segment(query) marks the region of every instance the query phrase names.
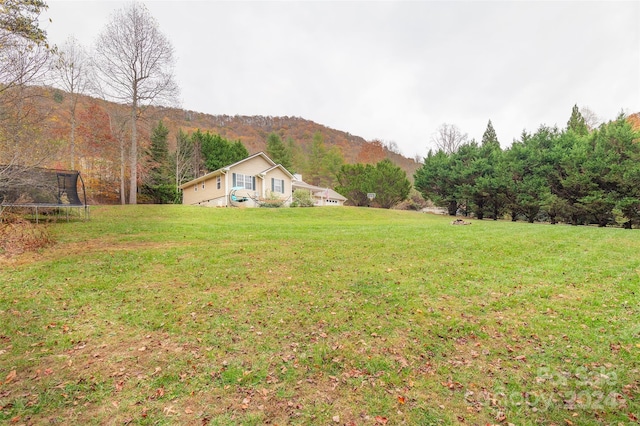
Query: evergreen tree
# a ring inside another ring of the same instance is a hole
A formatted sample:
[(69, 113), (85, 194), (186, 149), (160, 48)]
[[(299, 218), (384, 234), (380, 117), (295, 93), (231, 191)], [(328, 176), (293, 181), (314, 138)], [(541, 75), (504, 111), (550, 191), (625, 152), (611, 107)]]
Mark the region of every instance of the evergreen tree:
[(293, 138), (288, 137), (286, 143), (288, 150), (291, 154), (292, 164), (292, 169), (290, 170), (292, 173), (306, 170), (307, 166), (307, 162), (306, 157), (300, 146), (297, 144)]
[(151, 145), (147, 152), (149, 168), (141, 192), (150, 197), (150, 201), (158, 204), (173, 203), (176, 199), (176, 188), (173, 183), (173, 171), (169, 160), (168, 141), (169, 130), (160, 120), (155, 128), (152, 129), (151, 140)]
[(320, 132), (316, 132), (314, 135), (311, 147), (311, 151), (308, 156), (305, 173), (305, 181), (318, 186), (322, 184), (324, 178), (327, 174), (324, 162), (327, 150), (324, 144), (324, 138)]
[(344, 158), (339, 148), (335, 146), (333, 146), (326, 151), (325, 156), (323, 160), (323, 168), (325, 175), (321, 179), (321, 186), (334, 187), (337, 183), (337, 175), (341, 167), (344, 163)]
[(411, 188), (411, 184), (407, 178), (406, 172), (394, 164), (387, 158), (374, 165), (360, 163), (343, 165), (337, 174), (339, 184), (336, 189), (348, 198), (350, 202), (356, 206), (367, 206), (372, 202), (367, 198), (367, 193), (377, 193), (374, 203), (383, 208), (390, 208), (407, 198)]
[(337, 175), (338, 185), (335, 190), (343, 195), (355, 206), (366, 206), (370, 203), (366, 193), (373, 192), (373, 187), (367, 177), (373, 173), (373, 166), (368, 164), (367, 165), (359, 163), (357, 164), (343, 164)]
[(493, 126), (491, 120), (489, 120), (485, 131), (482, 138), (481, 144), (483, 147), (492, 144), (490, 145), (495, 145), (500, 146), (500, 144), (498, 140), (497, 135)]
[(168, 153), (168, 137), (169, 131), (162, 121), (161, 119), (155, 128), (152, 129), (151, 139), (151, 143), (149, 151), (149, 155), (152, 162), (155, 163), (155, 167), (151, 169), (165, 172), (164, 170), (168, 164), (169, 151)]
[(343, 156), (339, 148), (334, 146), (328, 149), (324, 143), (324, 136), (319, 132), (315, 132), (304, 170), (304, 180), (316, 186), (329, 187), (334, 187), (337, 183), (337, 175), (344, 162)]
[(579, 110), (577, 103), (573, 108), (569, 121), (567, 123), (567, 130), (572, 131), (581, 136), (587, 135), (590, 132), (584, 118)]
[(240, 140), (231, 142), (217, 134), (212, 134), (208, 132), (202, 132), (198, 130), (191, 135), (194, 145), (199, 146), (204, 162), (205, 168), (210, 172), (237, 162), (249, 156), (248, 152)]
[(267, 140), (267, 145), (266, 150), (267, 154), (276, 164), (280, 164), (288, 170), (292, 170), (292, 155), (290, 150), (283, 142), (279, 135), (275, 133), (269, 133)]
[(375, 201), (380, 207), (388, 209), (407, 199), (411, 188), (411, 184), (407, 178), (406, 172), (394, 164), (388, 159), (384, 159), (375, 165), (373, 176), (369, 179), (373, 181), (371, 186), (376, 195)]
[(459, 207), (459, 192), (460, 180), (454, 171), (455, 167), (455, 160), (441, 149), (435, 153), (430, 150), (427, 156), (424, 160), (422, 167), (415, 172), (414, 177), (414, 187), (422, 194), (424, 199), (430, 199), (435, 205), (447, 208), (449, 215), (455, 216)]
[(510, 212), (512, 221), (517, 220), (519, 216), (523, 216), (528, 222), (533, 223), (547, 204), (550, 208), (548, 213), (550, 218), (557, 213), (551, 208), (553, 204), (550, 198), (551, 194), (547, 179), (550, 172), (550, 165), (547, 158), (552, 135), (548, 128), (542, 127), (539, 131), (533, 135), (523, 132), (520, 141), (515, 141), (504, 154), (504, 171), (506, 179), (505, 208)]

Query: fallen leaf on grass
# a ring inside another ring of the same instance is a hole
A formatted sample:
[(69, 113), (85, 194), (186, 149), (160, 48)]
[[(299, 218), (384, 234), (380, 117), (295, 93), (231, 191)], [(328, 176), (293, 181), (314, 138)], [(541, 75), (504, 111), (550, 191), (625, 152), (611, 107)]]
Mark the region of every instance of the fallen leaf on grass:
[(166, 415), (170, 415), (177, 414), (177, 411), (173, 409), (173, 407), (172, 406), (168, 406), (163, 409), (163, 413)]
[(388, 418), (381, 416), (376, 416), (375, 419), (376, 423), (384, 425), (386, 425), (388, 421)]
[(16, 379), (17, 375), (16, 370), (11, 370), (6, 377), (4, 383), (6, 384), (11, 382)]
[(336, 415), (332, 417), (333, 422), (336, 423), (340, 423), (340, 416), (338, 415)]
[(162, 398), (160, 397), (164, 396), (165, 392), (164, 388), (158, 388), (157, 390), (156, 388), (155, 397), (158, 398)]
[(461, 383), (457, 382), (453, 382), (449, 380), (450, 381), (445, 382), (441, 382), (441, 385), (446, 387), (450, 389), (451, 390), (460, 389), (463, 387)]
[(407, 402), (406, 401), (405, 397), (401, 396), (398, 396), (397, 399), (399, 404), (403, 405)]
[(247, 409), (251, 401), (251, 399), (247, 397), (243, 399), (242, 402), (241, 408), (245, 410)]

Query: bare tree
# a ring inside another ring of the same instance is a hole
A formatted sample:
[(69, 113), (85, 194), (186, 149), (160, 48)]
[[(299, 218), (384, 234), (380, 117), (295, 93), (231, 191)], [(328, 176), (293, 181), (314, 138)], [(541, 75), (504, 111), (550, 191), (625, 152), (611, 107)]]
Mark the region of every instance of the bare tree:
[(595, 129), (600, 125), (601, 121), (597, 114), (592, 110), (588, 107), (581, 107), (580, 112), (584, 119), (585, 123), (590, 131)]
[(15, 62), (16, 56), (16, 51), (26, 55), (24, 50), (36, 46), (46, 47), (46, 33), (37, 26), (40, 13), (47, 7), (44, 1), (38, 0), (1, 0), (0, 5), (0, 93), (10, 89), (16, 85), (21, 84), (30, 78), (32, 74), (24, 75), (19, 72), (19, 68)]
[(71, 129), (69, 133), (69, 152), (71, 169), (75, 169), (75, 153), (76, 131), (77, 122), (76, 117), (76, 112), (80, 95), (84, 94), (88, 91), (90, 82), (89, 73), (89, 69), (91, 64), (90, 59), (82, 45), (71, 35), (65, 42), (60, 49), (58, 59), (55, 64), (55, 68), (57, 72), (57, 81), (60, 87), (69, 94), (70, 98), (69, 107), (69, 113), (71, 116)]
[(0, 0), (0, 201), (4, 198), (5, 191), (23, 185), (34, 187), (40, 184), (35, 177), (36, 168), (57, 153), (57, 146), (53, 143), (45, 143), (44, 138), (47, 114), (35, 102), (36, 98), (42, 95), (42, 90), (34, 86), (43, 84), (48, 69), (50, 50), (46, 43), (46, 33), (38, 27), (39, 14), (47, 7), (43, 0)]
[(463, 134), (459, 128), (453, 124), (442, 123), (431, 137), (431, 140), (438, 150), (441, 150), (448, 154), (456, 152), (460, 146), (464, 144), (468, 138), (467, 133)]
[(194, 173), (193, 169), (194, 163), (193, 159), (194, 155), (194, 147), (188, 134), (179, 129), (176, 135), (176, 150), (174, 159), (175, 161), (175, 171), (176, 187), (177, 187), (189, 180), (194, 178)]
[(39, 166), (57, 152), (57, 146), (52, 143), (44, 143), (42, 140), (46, 123), (46, 112), (36, 106), (35, 99), (42, 95), (42, 91), (32, 85), (42, 84), (48, 70), (49, 58), (49, 50), (44, 46), (23, 38), (16, 38), (11, 41), (11, 45), (0, 46), (2, 80), (0, 85), (0, 180), (7, 185), (14, 179), (21, 179), (20, 175), (11, 176), (15, 170)]
[(85, 50), (73, 36), (68, 38), (60, 49), (58, 58), (54, 65), (57, 72), (57, 81), (60, 87), (68, 93), (70, 97), (69, 109), (70, 115), (69, 153), (71, 169), (75, 169), (75, 144), (76, 128), (77, 124), (76, 115), (78, 101), (81, 94), (85, 94), (89, 88), (90, 80), (89, 75), (90, 59)]
[(130, 122), (131, 136), (129, 154), (130, 180), (129, 204), (136, 204), (137, 199), (138, 134), (137, 127), (138, 121), (144, 114), (147, 106), (154, 104), (174, 104), (179, 90), (173, 78), (173, 49), (168, 39), (160, 31), (157, 23), (143, 4), (135, 2), (115, 12), (106, 27), (98, 38), (95, 51), (96, 72), (107, 98), (117, 102), (127, 104), (130, 109)]
[(401, 154), (401, 151), (397, 142), (393, 141), (389, 141), (385, 143), (387, 150), (393, 153), (397, 154)]

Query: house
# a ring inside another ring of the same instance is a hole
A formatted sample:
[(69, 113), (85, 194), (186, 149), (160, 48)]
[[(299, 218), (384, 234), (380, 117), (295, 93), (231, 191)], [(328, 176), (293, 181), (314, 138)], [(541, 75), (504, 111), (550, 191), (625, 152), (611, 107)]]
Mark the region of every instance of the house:
[(217, 206), (255, 207), (267, 202), (280, 202), (287, 206), (291, 200), (293, 175), (286, 170), (283, 166), (274, 162), (262, 151), (235, 163), (202, 176), (183, 184), (179, 187), (183, 192), (183, 204), (188, 205)]
[(303, 181), (301, 175), (295, 174), (292, 181), (292, 186), (294, 191), (299, 189), (308, 190), (311, 194), (315, 206), (343, 206), (347, 198), (330, 188), (325, 188), (314, 186)]

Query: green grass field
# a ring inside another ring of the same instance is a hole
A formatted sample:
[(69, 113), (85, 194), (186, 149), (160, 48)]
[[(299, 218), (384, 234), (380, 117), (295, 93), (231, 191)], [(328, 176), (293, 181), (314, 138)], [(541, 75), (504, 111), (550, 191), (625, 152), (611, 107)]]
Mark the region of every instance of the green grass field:
[(619, 229), (486, 221), (473, 221), (472, 226), (451, 226), (451, 218), (411, 212), (358, 208), (263, 209), (213, 209), (178, 206), (92, 207), (91, 221), (50, 224), (54, 246), (0, 261), (0, 423), (45, 424), (377, 425), (484, 425), (489, 424), (636, 425), (640, 416), (640, 232)]

